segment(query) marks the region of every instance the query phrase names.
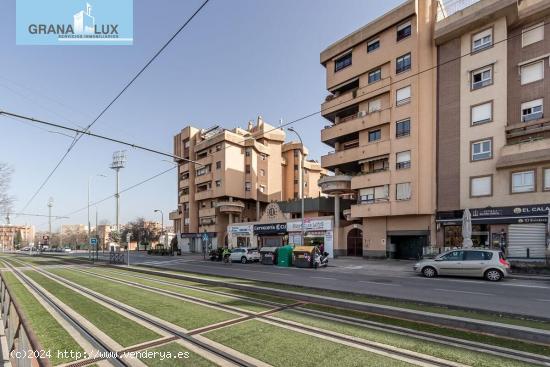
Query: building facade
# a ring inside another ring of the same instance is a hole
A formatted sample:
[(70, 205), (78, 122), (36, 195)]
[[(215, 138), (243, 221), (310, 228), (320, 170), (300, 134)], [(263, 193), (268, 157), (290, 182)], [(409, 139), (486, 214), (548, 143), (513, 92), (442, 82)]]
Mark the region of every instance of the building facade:
[(336, 255), (409, 258), (421, 256), (430, 245), (435, 247), (436, 175), (435, 155), (436, 139), (435, 130), (436, 114), (436, 50), (432, 43), (438, 2), (429, 0), (410, 0), (330, 46), (321, 53), (320, 60), (326, 71), (326, 84), (329, 94), (322, 105), (322, 115), (329, 123), (321, 132), (321, 140), (335, 150), (321, 158), (321, 166), (335, 173), (318, 181), (324, 193), (335, 196), (337, 202), (342, 194), (358, 199), (345, 217), (354, 224), (348, 230), (339, 229), (339, 212), (335, 217), (335, 231), (342, 230), (341, 240), (334, 244)]
[[(302, 155), (307, 155), (307, 149), (298, 143), (292, 142), (285, 144), (286, 133), (281, 129), (271, 126), (258, 117), (256, 123), (249, 122), (246, 129), (237, 128), (230, 130), (215, 127), (208, 129), (199, 129), (189, 125), (174, 137), (174, 155), (184, 158), (178, 161), (178, 210), (171, 212), (169, 217), (174, 223), (175, 232), (178, 233), (182, 248), (189, 251), (201, 251), (201, 237), (206, 231), (210, 244), (214, 247), (227, 243), (227, 226), (236, 222), (248, 222), (257, 220), (268, 203), (301, 196), (300, 189), (302, 167), (301, 162)], [(305, 195), (313, 197), (321, 195), (316, 183), (324, 172), (318, 163), (306, 160), (304, 176), (307, 181)]]
[(546, 243), (546, 224), (550, 207), (550, 120), (543, 111), (550, 106), (549, 56), (550, 52), (550, 3), (542, 0), (482, 0), (453, 14), (445, 14), (436, 24), (434, 36), (440, 66), (438, 70), (437, 191), (437, 234), (438, 242), (447, 247), (461, 246), (462, 241), (460, 220), (464, 209), (472, 211), (474, 245), (499, 248), (504, 246), (510, 258), (544, 258)]
[[(16, 246), (24, 247), (34, 242), (35, 232), (34, 226), (24, 225), (2, 225), (0, 228), (0, 245), (3, 249), (8, 250), (12, 250), (16, 248)], [(20, 244), (16, 244), (19, 240)]]

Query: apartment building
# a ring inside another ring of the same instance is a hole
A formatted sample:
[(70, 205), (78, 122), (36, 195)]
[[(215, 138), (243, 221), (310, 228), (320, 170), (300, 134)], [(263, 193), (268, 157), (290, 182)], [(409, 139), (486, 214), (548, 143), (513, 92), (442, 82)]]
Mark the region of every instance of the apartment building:
[(28, 245), (34, 241), (35, 234), (35, 230), (34, 226), (24, 225), (2, 225), (0, 228), (0, 246), (4, 249), (8, 250), (13, 250), (15, 242), (20, 241), (19, 246), (23, 247)]
[(455, 13), (442, 11), (435, 27), (434, 37), (438, 52), (438, 94), (437, 225), (437, 241), (447, 247), (460, 246), (462, 241), (460, 220), (464, 209), (468, 208), (472, 214), (474, 245), (506, 248), (509, 258), (544, 258), (547, 240), (546, 225), (550, 208), (550, 120), (544, 112), (550, 107), (550, 29), (547, 24), (550, 20), (550, 2), (542, 0), (482, 0)]
[[(301, 197), (302, 156), (308, 154), (307, 149), (297, 142), (285, 143), (286, 133), (282, 130), (266, 123), (259, 116), (256, 122), (249, 122), (246, 129), (238, 128), (227, 130), (217, 126), (207, 129), (201, 129), (189, 126), (174, 137), (174, 155), (184, 158), (178, 161), (178, 210), (170, 213), (169, 219), (174, 221), (174, 227), (185, 251), (200, 251), (202, 245), (201, 236), (206, 232), (213, 247), (220, 246), (227, 242), (227, 225), (238, 222), (249, 222), (259, 219), (266, 205), (271, 202)], [(314, 197), (321, 195), (316, 183), (324, 172), (319, 163), (306, 160), (304, 165), (305, 187), (305, 196)]]
[(333, 44), (321, 53), (320, 61), (326, 70), (326, 86), (329, 93), (322, 105), (322, 115), (329, 123), (321, 132), (321, 141), (334, 148), (333, 152), (322, 157), (320, 166), (335, 173), (318, 181), (324, 193), (335, 196), (337, 202), (342, 195), (358, 198), (345, 217), (351, 223), (340, 229), (338, 224), (339, 212), (335, 221), (335, 230), (341, 233), (335, 237), (335, 254), (374, 257), (394, 256), (400, 258), (419, 257), (429, 245), (435, 246), (435, 213), (436, 209), (435, 168), (436, 138), (435, 134), (436, 108), (436, 50), (433, 44), (433, 31), (438, 2), (430, 0), (410, 0)]

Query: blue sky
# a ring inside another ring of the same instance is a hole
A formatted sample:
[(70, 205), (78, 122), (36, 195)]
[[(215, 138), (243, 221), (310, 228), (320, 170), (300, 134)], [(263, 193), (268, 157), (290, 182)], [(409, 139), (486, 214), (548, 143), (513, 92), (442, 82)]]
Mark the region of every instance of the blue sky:
[[(212, 0), (206, 7), (105, 115), (94, 126), (93, 131), (170, 152), (173, 135), (189, 123), (203, 128), (217, 124), (226, 128), (244, 125), (260, 113), (268, 123), (277, 124), (279, 119), (289, 121), (318, 110), (326, 94), (324, 69), (319, 63), (319, 53), (328, 45), (400, 4), (399, 0), (374, 1), (370, 0)], [(134, 46), (15, 46), (15, 0), (0, 1), (0, 109), (54, 121), (73, 126), (87, 126), (93, 119), (200, 4), (200, 0), (170, 1), (134, 0)], [(46, 186), (25, 211), (31, 213), (47, 213), (47, 198), (54, 197), (53, 214), (64, 215), (86, 206), (87, 183), (89, 175), (104, 174), (106, 178), (97, 177), (92, 184), (92, 201), (114, 194), (114, 173), (108, 168), (113, 150), (122, 149), (115, 144), (84, 137)], [(15, 170), (11, 191), (17, 199), (15, 209), (20, 210), (71, 143), (70, 138), (0, 116), (0, 160), (11, 164)], [(176, 175), (175, 170), (121, 196), (121, 223), (142, 215), (150, 219), (160, 219), (153, 209), (163, 209), (166, 217), (177, 205)], [(121, 188), (127, 187), (170, 167), (165, 158), (129, 148), (127, 167), (121, 173)], [(330, 149), (320, 142), (320, 130), (327, 123), (318, 115), (296, 124), (310, 150), (310, 158), (318, 159)], [(99, 219), (114, 222), (114, 198), (98, 205)], [(85, 209), (67, 219), (54, 222), (54, 229), (62, 223), (85, 223), (87, 216)], [(39, 230), (47, 228), (47, 220), (20, 216), (15, 222), (35, 224)]]

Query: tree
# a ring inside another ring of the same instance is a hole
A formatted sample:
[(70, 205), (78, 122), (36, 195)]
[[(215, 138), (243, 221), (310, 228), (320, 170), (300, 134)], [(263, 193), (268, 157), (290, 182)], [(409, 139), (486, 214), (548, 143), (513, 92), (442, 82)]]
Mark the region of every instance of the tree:
[(137, 241), (139, 244), (147, 246), (147, 245), (154, 241), (158, 241), (160, 237), (161, 230), (158, 226), (151, 222), (146, 221), (143, 217), (139, 217), (132, 221), (127, 224), (125, 228), (122, 232), (122, 238), (125, 242), (127, 236), (130, 232), (132, 240)]
[(19, 248), (22, 242), (22, 235), (20, 230), (18, 230), (15, 234), (14, 238), (14, 242), (15, 248)]
[(13, 173), (13, 169), (7, 164), (3, 162), (0, 162), (0, 212), (9, 212), (12, 206), (14, 200), (12, 196), (10, 196), (8, 192), (10, 187), (11, 179)]

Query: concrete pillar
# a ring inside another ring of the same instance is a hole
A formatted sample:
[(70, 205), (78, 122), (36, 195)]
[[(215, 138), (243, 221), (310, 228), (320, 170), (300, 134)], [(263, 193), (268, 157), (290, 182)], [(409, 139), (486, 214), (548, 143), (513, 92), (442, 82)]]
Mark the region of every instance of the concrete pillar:
[(340, 222), (340, 197), (338, 194), (334, 196), (334, 219), (333, 240), (333, 248), (335, 249), (339, 249), (339, 244)]
[(259, 221), (260, 219), (260, 202), (258, 201), (256, 201), (256, 221)]

